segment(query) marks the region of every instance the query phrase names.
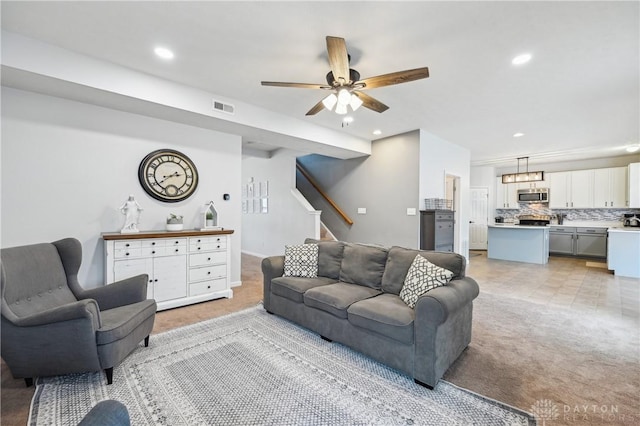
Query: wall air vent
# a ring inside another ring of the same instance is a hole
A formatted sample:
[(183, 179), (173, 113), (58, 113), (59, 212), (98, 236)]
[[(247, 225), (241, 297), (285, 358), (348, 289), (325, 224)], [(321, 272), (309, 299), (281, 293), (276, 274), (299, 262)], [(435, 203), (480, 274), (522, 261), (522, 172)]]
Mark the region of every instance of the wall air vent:
[(217, 111), (224, 112), (230, 114), (234, 114), (235, 109), (233, 105), (224, 103), (216, 100), (214, 98), (213, 103), (213, 109)]

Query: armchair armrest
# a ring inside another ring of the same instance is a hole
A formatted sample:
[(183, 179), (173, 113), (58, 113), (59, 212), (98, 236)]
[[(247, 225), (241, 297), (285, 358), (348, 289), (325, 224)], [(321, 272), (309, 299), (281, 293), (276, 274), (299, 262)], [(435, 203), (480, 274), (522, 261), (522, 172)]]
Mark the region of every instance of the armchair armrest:
[(85, 290), (81, 294), (82, 298), (94, 299), (98, 304), (100, 310), (106, 310), (126, 305), (143, 301), (147, 298), (147, 292), (148, 274), (142, 274), (136, 276), (124, 279), (101, 287)]
[(67, 304), (31, 315), (18, 318), (12, 321), (15, 326), (24, 327), (29, 327), (45, 325), (49, 325), (55, 323), (85, 318), (91, 322), (95, 331), (101, 327), (101, 323), (98, 305), (95, 300), (89, 299), (85, 299), (79, 301)]
[(263, 259), (261, 264), (263, 275), (263, 284), (264, 288), (263, 299), (263, 306), (268, 312), (270, 308), (271, 280), (284, 274), (284, 256), (271, 256)]
[(463, 278), (450, 281), (446, 286), (439, 287), (428, 292), (419, 298), (415, 307), (416, 319), (420, 318), (421, 320), (434, 325), (442, 324), (453, 314), (462, 307), (465, 306), (478, 296), (479, 292), (479, 287), (476, 281), (468, 276)]

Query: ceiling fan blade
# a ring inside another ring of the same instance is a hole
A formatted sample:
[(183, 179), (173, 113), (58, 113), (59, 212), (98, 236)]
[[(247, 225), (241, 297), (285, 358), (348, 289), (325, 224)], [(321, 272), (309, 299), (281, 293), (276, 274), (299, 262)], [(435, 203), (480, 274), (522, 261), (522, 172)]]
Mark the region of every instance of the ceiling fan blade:
[(359, 99), (363, 101), (363, 106), (374, 111), (381, 113), (390, 108), (381, 102), (370, 96), (362, 92), (354, 91), (352, 93), (356, 95)]
[(319, 84), (300, 83), (286, 82), (279, 82), (263, 81), (260, 83), (264, 86), (287, 87), (294, 88), (317, 89), (332, 89), (332, 87), (327, 85)]
[(426, 78), (429, 78), (429, 71), (427, 67), (396, 72), (373, 77), (367, 78), (359, 81), (354, 84), (362, 84), (366, 85), (362, 89), (369, 89), (399, 84)]
[(349, 63), (348, 55), (345, 41), (343, 38), (327, 36), (326, 39), (329, 62), (335, 81), (340, 82), (341, 78), (345, 85), (350, 82)]
[(308, 116), (317, 114), (319, 112), (324, 109), (324, 105), (321, 100), (309, 110), (306, 114)]

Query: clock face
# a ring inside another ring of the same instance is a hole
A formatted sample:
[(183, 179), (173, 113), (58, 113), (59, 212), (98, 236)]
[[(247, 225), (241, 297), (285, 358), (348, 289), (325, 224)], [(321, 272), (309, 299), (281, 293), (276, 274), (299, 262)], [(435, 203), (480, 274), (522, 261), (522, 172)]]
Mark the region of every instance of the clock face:
[(158, 200), (166, 202), (178, 202), (184, 200), (193, 194), (198, 184), (198, 172), (193, 162), (184, 154), (174, 150), (163, 149), (152, 152), (145, 157), (140, 164), (138, 174), (140, 183), (144, 190), (152, 197)]

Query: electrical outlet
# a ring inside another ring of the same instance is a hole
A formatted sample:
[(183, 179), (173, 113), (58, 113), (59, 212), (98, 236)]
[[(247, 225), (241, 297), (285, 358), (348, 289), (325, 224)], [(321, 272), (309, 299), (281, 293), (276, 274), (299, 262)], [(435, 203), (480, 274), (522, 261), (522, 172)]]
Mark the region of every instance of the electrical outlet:
[(407, 215), (410, 216), (415, 216), (417, 213), (416, 208), (407, 208)]
[(367, 209), (365, 208), (358, 208), (357, 211), (358, 214), (363, 214), (363, 215), (367, 213)]

